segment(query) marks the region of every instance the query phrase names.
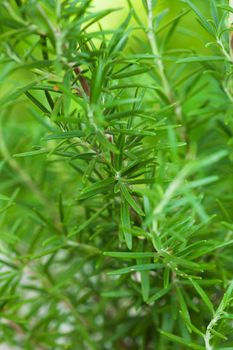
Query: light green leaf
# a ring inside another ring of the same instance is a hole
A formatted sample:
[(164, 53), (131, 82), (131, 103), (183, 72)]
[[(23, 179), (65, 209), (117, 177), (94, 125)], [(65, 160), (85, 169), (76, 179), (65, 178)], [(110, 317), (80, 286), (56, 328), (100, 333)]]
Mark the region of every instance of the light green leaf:
[(153, 258), (155, 255), (155, 253), (151, 252), (152, 253), (148, 252), (105, 252), (102, 254), (106, 256), (113, 257), (123, 259), (134, 259)]
[(123, 197), (128, 203), (140, 216), (144, 216), (145, 215), (141, 208), (139, 206), (135, 201), (131, 195), (130, 194), (126, 186), (122, 184), (121, 185), (120, 187), (121, 191)]
[(121, 204), (120, 211), (121, 222), (123, 234), (124, 234), (125, 241), (128, 248), (130, 251), (132, 248), (132, 233), (130, 232), (131, 228), (130, 216), (128, 203), (125, 201), (124, 200)]
[(109, 272), (108, 275), (120, 275), (132, 272), (148, 271), (152, 271), (156, 269), (160, 269), (165, 265), (161, 263), (156, 263), (154, 264), (145, 264), (135, 265), (120, 269)]
[(106, 179), (98, 181), (83, 189), (77, 199), (80, 200), (86, 199), (93, 196), (101, 194), (112, 188), (113, 184), (115, 180), (114, 178), (109, 178), (107, 179)]
[(203, 301), (207, 306), (212, 313), (213, 315), (215, 312), (215, 311), (212, 303), (207, 295), (200, 285), (194, 280), (190, 278), (189, 279), (200, 296)]

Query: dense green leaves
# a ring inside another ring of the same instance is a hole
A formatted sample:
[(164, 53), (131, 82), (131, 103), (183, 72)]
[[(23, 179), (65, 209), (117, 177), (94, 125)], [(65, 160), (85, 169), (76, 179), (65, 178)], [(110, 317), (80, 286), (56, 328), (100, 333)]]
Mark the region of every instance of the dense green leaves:
[(95, 0), (61, 0), (57, 1), (5, 0), (1, 3), (0, 26), (1, 103), (0, 118), (0, 311), (0, 342), (3, 349), (50, 350), (94, 349), (183, 350), (189, 349), (210, 350), (233, 349), (233, 335), (231, 331), (233, 287), (232, 262), (233, 233), (232, 160), (233, 131), (232, 112), (233, 93), (232, 82), (232, 54), (229, 45), (229, 28), (228, 17), (232, 10), (227, 0), (217, 1), (186, 0), (182, 1), (127, 0), (120, 3), (102, 2), (113, 8), (100, 8)]

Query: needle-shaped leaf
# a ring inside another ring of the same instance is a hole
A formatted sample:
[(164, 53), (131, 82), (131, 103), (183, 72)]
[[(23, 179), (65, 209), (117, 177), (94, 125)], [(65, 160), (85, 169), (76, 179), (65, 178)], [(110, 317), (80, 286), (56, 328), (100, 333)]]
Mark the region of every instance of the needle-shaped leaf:
[(27, 91), (26, 90), (25, 95), (41, 110), (41, 111), (47, 114), (50, 114), (50, 111), (35, 97), (30, 93)]
[(85, 222), (79, 225), (78, 228), (73, 230), (69, 235), (68, 233), (68, 237), (70, 237), (74, 235), (78, 234), (84, 230), (93, 223), (96, 219), (97, 218), (102, 214), (111, 203), (109, 200), (109, 203), (106, 204), (95, 213), (87, 220), (85, 220)]
[(109, 178), (107, 179), (101, 180), (94, 183), (84, 188), (81, 192), (77, 198), (79, 200), (87, 199), (87, 198), (104, 193), (105, 192), (113, 187), (113, 184), (115, 180), (114, 178)]
[(205, 292), (202, 288), (198, 283), (198, 282), (192, 279), (190, 279), (191, 282), (194, 287), (203, 301), (212, 313), (214, 314), (215, 312), (213, 305), (209, 298)]
[(122, 229), (126, 244), (129, 250), (130, 249), (131, 251), (132, 247), (132, 238), (130, 217), (129, 206), (127, 202), (125, 201), (124, 200), (121, 204), (120, 212)]
[(146, 67), (145, 68), (141, 68), (132, 70), (127, 70), (127, 72), (117, 73), (112, 76), (113, 79), (121, 79), (134, 76), (135, 75), (143, 74), (147, 72), (151, 68)]
[(156, 269), (161, 269), (164, 265), (161, 263), (155, 263), (153, 264), (143, 264), (130, 266), (125, 268), (119, 269), (109, 272), (108, 271), (108, 275), (119, 275), (126, 274), (132, 272), (149, 271), (158, 270)]
[(107, 150), (116, 153), (114, 154), (118, 154), (119, 152), (119, 151), (115, 145), (108, 139), (107, 135), (104, 135), (101, 131), (97, 131), (96, 136), (97, 134), (97, 138), (103, 147)]
[(86, 134), (83, 131), (75, 130), (71, 131), (66, 131), (66, 132), (50, 134), (44, 137), (44, 140), (48, 140), (65, 139), (69, 139), (77, 137), (78, 138), (83, 136)]
[(221, 301), (218, 307), (216, 312), (217, 314), (219, 313), (221, 314), (230, 304), (231, 299), (232, 301), (233, 293), (233, 280), (231, 280), (228, 287), (225, 292)]
[(105, 298), (110, 298), (110, 299), (114, 298), (118, 299), (119, 298), (128, 298), (128, 297), (132, 298), (133, 294), (133, 292), (129, 290), (125, 289), (127, 290), (116, 290), (107, 292), (103, 292), (102, 291), (101, 296)]
[(188, 307), (185, 299), (181, 289), (178, 285), (176, 288), (176, 290), (178, 299), (181, 310), (182, 315), (183, 313), (184, 318), (190, 321), (190, 317)]
[(150, 297), (148, 301), (148, 304), (152, 304), (156, 301), (160, 299), (164, 296), (169, 292), (170, 288), (163, 288), (159, 290)]
[(91, 103), (96, 104), (98, 101), (100, 97), (101, 92), (103, 85), (103, 78), (105, 73), (104, 71), (105, 67), (104, 66), (104, 62), (101, 60), (98, 61), (97, 64), (95, 68), (92, 76), (91, 87), (91, 93), (90, 100), (91, 98)]
[(38, 150), (30, 151), (17, 154), (14, 155), (14, 157), (22, 157), (37, 156), (45, 154), (48, 154), (49, 150), (47, 149), (40, 149)]
[(143, 301), (146, 302), (147, 302), (150, 294), (150, 276), (149, 271), (142, 271), (140, 272), (141, 278), (141, 286)]
[(209, 34), (213, 35), (213, 29), (212, 27), (205, 17), (197, 7), (189, 0), (182, 0), (183, 2), (188, 4), (190, 6), (197, 16), (198, 19), (201, 25), (206, 29)]
[(205, 347), (191, 342), (187, 340), (182, 337), (175, 335), (171, 333), (167, 332), (161, 330), (160, 333), (176, 343), (184, 345), (191, 349), (198, 350), (203, 350), (207, 349)]
[(140, 207), (136, 202), (129, 192), (126, 185), (122, 184), (121, 185), (120, 187), (123, 198), (127, 201), (127, 202), (140, 216), (144, 216), (145, 215), (141, 208)]
[(113, 257), (123, 259), (132, 259), (149, 258), (153, 258), (155, 255), (155, 253), (151, 252), (152, 253), (148, 252), (105, 252), (102, 254), (106, 256)]
[(176, 62), (179, 64), (184, 63), (193, 63), (198, 62), (196, 63), (209, 62), (218, 62), (225, 61), (226, 59), (225, 57), (221, 56), (190, 56), (192, 57), (188, 57), (180, 59)]

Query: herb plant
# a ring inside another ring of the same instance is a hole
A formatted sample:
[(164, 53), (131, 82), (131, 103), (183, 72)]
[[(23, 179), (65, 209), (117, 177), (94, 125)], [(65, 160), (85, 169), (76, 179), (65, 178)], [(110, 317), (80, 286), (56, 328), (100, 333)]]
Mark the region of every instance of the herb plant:
[[(124, 9), (125, 17), (116, 28), (107, 29), (101, 24), (104, 17), (114, 18), (116, 8), (97, 10), (91, 0), (2, 0), (0, 19), (1, 53), (0, 142), (1, 164), (0, 225), (1, 229), (0, 262), (0, 341), (3, 349), (46, 350), (85, 350), (124, 349), (153, 350), (185, 349), (212, 350), (233, 349), (232, 319), (233, 273), (233, 236), (232, 106), (233, 102), (231, 28), (232, 5), (225, 1), (206, 0), (204, 4), (195, 0), (174, 1), (183, 9), (171, 15), (155, 0), (126, 0)], [(187, 44), (181, 47), (178, 40), (183, 34)], [(188, 25), (194, 16), (197, 21), (194, 28)]]

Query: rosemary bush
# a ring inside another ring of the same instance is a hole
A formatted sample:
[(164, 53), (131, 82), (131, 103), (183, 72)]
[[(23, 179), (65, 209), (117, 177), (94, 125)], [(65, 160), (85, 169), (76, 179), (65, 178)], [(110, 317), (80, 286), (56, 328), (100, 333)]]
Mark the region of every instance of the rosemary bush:
[[(174, 1), (183, 8), (172, 16), (155, 0), (127, 0), (125, 4), (125, 19), (115, 28), (106, 29), (100, 24), (105, 16), (114, 16), (115, 9), (96, 10), (90, 0), (7, 0), (2, 0), (0, 20), (1, 35), (1, 121), (0, 150), (1, 154), (0, 213), (1, 236), (0, 255), (0, 341), (3, 349), (46, 350), (86, 350), (123, 349), (154, 350), (185, 349), (210, 350), (233, 349), (232, 310), (233, 283), (232, 264), (233, 224), (232, 137), (233, 133), (232, 110), (233, 93), (232, 82), (232, 51), (229, 39), (232, 9), (227, 1), (206, 0), (204, 6), (197, 0)], [(178, 41), (181, 34), (188, 38), (183, 48)], [(197, 22), (194, 29), (189, 24), (194, 16)], [(193, 47), (192, 40), (200, 40), (199, 44)]]

